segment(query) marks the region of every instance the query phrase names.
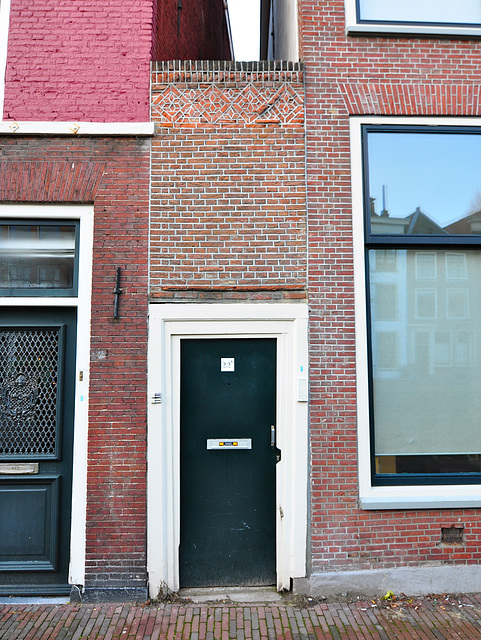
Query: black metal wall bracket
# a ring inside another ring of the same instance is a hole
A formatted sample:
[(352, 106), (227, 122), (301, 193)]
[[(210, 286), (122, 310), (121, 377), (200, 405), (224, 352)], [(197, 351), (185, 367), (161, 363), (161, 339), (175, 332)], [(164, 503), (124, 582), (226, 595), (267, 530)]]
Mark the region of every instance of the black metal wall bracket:
[(119, 316), (119, 297), (123, 292), (120, 287), (121, 271), (121, 267), (116, 267), (116, 285), (113, 291), (115, 297), (114, 300), (114, 309), (113, 316), (116, 320)]

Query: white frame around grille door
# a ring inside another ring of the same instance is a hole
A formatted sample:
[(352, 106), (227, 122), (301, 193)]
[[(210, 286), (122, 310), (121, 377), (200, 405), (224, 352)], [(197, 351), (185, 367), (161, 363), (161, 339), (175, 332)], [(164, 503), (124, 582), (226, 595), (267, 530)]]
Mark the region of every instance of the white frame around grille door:
[(182, 338), (261, 337), (277, 338), (277, 442), (283, 457), (277, 467), (277, 589), (290, 589), (291, 579), (306, 576), (308, 471), (308, 406), (303, 395), (298, 397), (298, 381), (307, 378), (307, 304), (191, 304), (150, 304), (148, 391), (148, 557), (149, 587), (151, 597), (179, 589), (180, 493), (180, 342)]
[(62, 297), (56, 296), (19, 297), (0, 296), (0, 313), (2, 307), (26, 307), (30, 309), (64, 307), (77, 308), (76, 384), (75, 391), (73, 476), (72, 481), (72, 502), (69, 583), (74, 584), (84, 584), (85, 562), (87, 470), (88, 402), (90, 358), (90, 330), (94, 209), (92, 205), (69, 205), (5, 204), (0, 206), (0, 219), (17, 220), (34, 220), (40, 222), (44, 220), (79, 220), (78, 288), (77, 295)]

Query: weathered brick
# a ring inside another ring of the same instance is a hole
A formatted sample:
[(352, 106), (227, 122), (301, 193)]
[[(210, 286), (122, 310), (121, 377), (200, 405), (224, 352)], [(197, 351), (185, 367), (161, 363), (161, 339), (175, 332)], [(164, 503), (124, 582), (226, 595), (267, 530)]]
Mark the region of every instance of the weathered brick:
[(264, 63), (252, 64), (248, 72), (241, 65), (216, 63), (209, 68), (202, 63), (158, 64), (153, 67), (152, 117), (157, 127), (152, 146), (151, 290), (152, 299), (165, 299), (170, 294), (174, 299), (219, 300), (247, 299), (260, 301), (305, 299), (307, 274), (304, 163), (304, 97), (302, 72), (299, 68), (289, 71)]
[[(94, 236), (92, 302), (89, 436), (87, 490), (86, 585), (97, 582), (122, 585), (145, 583), (146, 556), (146, 401), (147, 295), (147, 269), (149, 181), (149, 140), (118, 138), (75, 139), (75, 149), (68, 138), (4, 137), (0, 139), (0, 170), (10, 176), (2, 191), (3, 201), (32, 202), (45, 200), (40, 180), (33, 191), (26, 182), (22, 191), (18, 186), (26, 166), (49, 165), (49, 170), (58, 166), (61, 170), (49, 197), (51, 201), (64, 200), (71, 174), (63, 169), (77, 163), (86, 168), (97, 165), (96, 191), (84, 190), (85, 198), (94, 203)], [(119, 319), (113, 319), (113, 292), (117, 266), (122, 266), (122, 290)], [(94, 354), (101, 349), (105, 357), (99, 360)], [(82, 202), (82, 198), (75, 196), (75, 202)]]

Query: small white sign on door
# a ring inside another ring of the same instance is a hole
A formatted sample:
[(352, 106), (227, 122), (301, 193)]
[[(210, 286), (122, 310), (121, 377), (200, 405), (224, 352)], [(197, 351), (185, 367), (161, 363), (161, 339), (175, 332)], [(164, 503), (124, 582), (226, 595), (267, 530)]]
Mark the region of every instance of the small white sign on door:
[(235, 358), (221, 358), (221, 372), (233, 372), (235, 369)]

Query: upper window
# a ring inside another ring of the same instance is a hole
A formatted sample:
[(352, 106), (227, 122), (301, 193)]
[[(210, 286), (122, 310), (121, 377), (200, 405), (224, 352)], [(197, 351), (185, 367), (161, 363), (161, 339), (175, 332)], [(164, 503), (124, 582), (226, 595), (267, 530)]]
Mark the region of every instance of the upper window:
[[(363, 130), (365, 251), (367, 270), (368, 365), (372, 481), (374, 485), (476, 483), (481, 482), (481, 406), (478, 386), (481, 375), (481, 138), (481, 129), (448, 127), (403, 127), (366, 125)], [(378, 269), (388, 258), (395, 270)]]
[[(402, 128), (398, 127), (366, 127), (364, 133), (366, 191), (367, 197), (366, 208), (370, 214), (366, 218), (368, 235), (409, 236), (449, 236), (458, 235), (481, 236), (481, 179), (480, 175), (481, 137), (479, 130), (453, 128), (427, 131), (425, 127)], [(462, 254), (457, 253), (449, 258), (449, 277), (453, 277), (454, 270), (461, 274), (464, 263)], [(433, 256), (424, 254), (418, 257), (418, 270), (427, 270), (434, 260)]]
[(25, 296), (73, 296), (77, 294), (78, 248), (78, 223), (74, 221), (31, 221), (17, 220), (15, 221), (1, 221), (0, 226), (0, 295)]
[(459, 0), (455, 3), (449, 0), (346, 0), (346, 16), (349, 31), (388, 31), (400, 33), (404, 32), (426, 32), (427, 34), (460, 33), (472, 34), (481, 28), (481, 0)]
[(358, 15), (361, 22), (372, 22), (377, 21), (386, 22), (440, 24), (449, 25), (476, 25), (481, 26), (481, 0), (459, 0), (454, 3), (450, 0), (358, 0)]

